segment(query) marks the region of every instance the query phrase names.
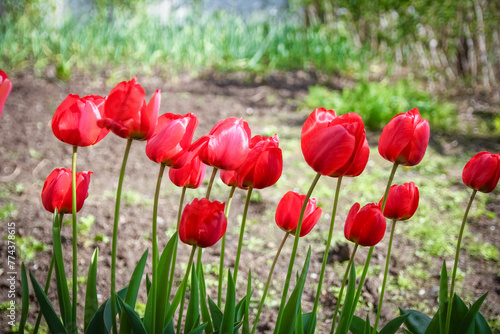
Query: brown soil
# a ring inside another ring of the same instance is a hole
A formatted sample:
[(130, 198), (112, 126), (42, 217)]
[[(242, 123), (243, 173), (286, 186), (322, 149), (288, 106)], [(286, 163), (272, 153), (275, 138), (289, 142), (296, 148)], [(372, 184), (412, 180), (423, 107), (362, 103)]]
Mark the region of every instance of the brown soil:
[[(45, 281), (51, 254), (51, 214), (44, 210), (39, 196), (46, 176), (55, 168), (71, 166), (71, 147), (59, 141), (53, 136), (50, 125), (51, 118), (59, 103), (70, 93), (82, 95), (97, 94), (105, 95), (112, 89), (102, 80), (74, 79), (67, 83), (35, 78), (28, 72), (13, 78), (14, 86), (0, 119), (0, 181), (6, 186), (23, 184), (23, 191), (0, 199), (0, 208), (9, 203), (17, 205), (17, 216), (4, 221), (4, 232), (0, 246), (3, 267), (0, 271), (0, 293), (3, 302), (7, 301), (6, 262), (7, 246), (5, 240), (7, 221), (15, 223), (17, 237), (31, 236), (50, 246), (25, 265), (42, 285)], [(241, 80), (211, 77), (205, 80), (181, 79), (175, 83), (166, 83), (159, 78), (139, 78), (149, 98), (156, 88), (163, 90), (161, 112), (185, 113), (194, 112), (201, 121), (194, 137), (207, 133), (218, 120), (233, 116), (246, 118), (253, 132), (257, 133), (278, 115), (299, 133), (305, 114), (297, 112), (297, 100), (307, 93), (307, 83), (298, 76), (291, 74), (265, 83), (244, 85)], [(102, 303), (109, 295), (109, 287), (111, 242), (94, 241), (95, 234), (111, 237), (114, 211), (114, 199), (125, 140), (110, 133), (103, 141), (90, 148), (79, 148), (77, 169), (92, 171), (90, 195), (78, 217), (95, 216), (95, 222), (88, 236), (80, 236), (78, 258), (79, 276), (86, 277), (90, 257), (95, 248), (99, 247), (98, 285), (97, 290)], [(131, 195), (122, 201), (119, 235), (117, 270), (117, 287), (123, 287), (127, 284), (133, 269), (143, 252), (151, 246), (151, 234), (152, 200), (159, 166), (151, 161), (144, 154), (145, 142), (133, 142), (123, 190)], [(273, 222), (274, 211), (281, 194), (263, 191), (264, 202), (252, 202), (246, 234), (248, 242), (258, 243), (242, 253), (241, 267), (238, 285), (244, 286), (248, 269), (251, 268), (255, 286), (265, 282), (269, 266), (283, 235)], [(489, 290), (488, 302), (482, 312), (491, 319), (500, 315), (500, 287), (498, 263), (463, 254), (461, 260), (462, 270), (468, 273), (465, 285), (470, 287), (467, 293), (476, 299)], [(163, 185), (159, 213), (159, 244), (164, 246), (175, 222), (180, 191), (167, 181)], [(245, 196), (244, 191), (237, 191), (231, 209), (227, 240), (226, 264), (232, 269), (238, 238), (238, 216), (242, 214)], [(318, 333), (325, 333), (329, 329), (336, 300), (330, 286), (339, 286), (341, 278), (327, 270), (322, 298), (322, 312), (318, 324)], [(423, 296), (408, 296), (403, 293), (397, 302), (391, 303), (389, 294), (382, 311), (382, 324), (409, 298), (426, 299), (435, 298), (440, 275), (436, 272), (432, 278), (419, 284), (428, 292)], [(314, 244), (309, 279), (310, 287), (305, 289), (302, 308), (307, 311), (311, 310), (318, 278), (312, 274), (320, 271), (323, 245)], [(203, 256), (206, 268), (210, 297), (216, 299), (216, 287), (209, 284), (217, 279), (214, 268), (218, 262), (220, 249), (218, 245), (205, 250)], [(414, 247), (396, 241), (391, 273), (396, 276), (400, 269), (412, 262)], [(275, 272), (271, 292), (277, 300), (286, 272), (291, 247), (285, 247)], [(498, 224), (479, 220), (471, 230), (486, 237), (491, 244), (500, 244), (498, 231), (492, 231), (491, 226), (499, 228)], [(363, 298), (372, 306), (377, 304), (382, 275), (368, 278)], [(62, 233), (67, 276), (71, 278), (71, 228), (65, 224)], [(277, 306), (264, 310), (258, 332), (271, 333), (277, 312)], [(352, 246), (336, 245), (331, 253), (331, 262), (347, 260), (346, 251), (352, 250)], [(226, 201), (227, 189), (221, 182), (216, 182), (213, 193), (214, 199)], [(29, 322), (33, 323), (38, 309), (33, 293), (30, 288), (31, 307)], [(207, 180), (201, 190), (188, 191), (185, 203), (202, 196)], [(374, 252), (373, 264), (383, 266), (385, 259), (384, 250)], [(187, 246), (179, 245), (180, 263), (186, 263), (189, 250)], [(446, 151), (446, 137), (433, 138), (433, 144)], [(489, 209), (500, 216), (500, 205), (494, 201)], [(83, 305), (85, 285), (80, 285), (79, 304)], [(490, 149), (499, 151), (499, 143), (484, 142)], [(361, 265), (366, 253), (363, 249), (357, 259), (357, 266)], [(55, 283), (50, 288), (49, 297), (55, 302)], [(302, 242), (298, 252), (303, 255), (306, 251), (306, 243)], [(254, 294), (255, 308), (262, 286)], [(16, 301), (20, 306), (20, 290), (18, 284)], [(461, 140), (459, 145), (471, 145), (471, 141)], [(151, 271), (149, 258), (145, 273)], [(373, 135), (369, 142), (373, 145), (377, 136)], [(142, 288), (141, 302), (145, 300), (145, 292)], [(379, 249), (386, 250), (386, 239)], [(20, 274), (20, 261), (15, 270)], [(178, 264), (178, 278), (182, 267)], [(327, 224), (321, 228), (327, 233)], [(206, 181), (211, 171), (208, 167)], [(443, 259), (435, 259), (438, 264)], [(78, 314), (83, 317), (81, 308)], [(9, 330), (8, 326), (0, 329)]]

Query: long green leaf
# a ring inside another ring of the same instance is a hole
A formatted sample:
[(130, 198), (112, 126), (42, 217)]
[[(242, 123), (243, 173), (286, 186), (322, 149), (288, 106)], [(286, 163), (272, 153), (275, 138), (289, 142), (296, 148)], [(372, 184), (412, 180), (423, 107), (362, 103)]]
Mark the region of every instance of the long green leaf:
[[(204, 324), (202, 324), (191, 330), (188, 334), (201, 334), (205, 328), (206, 326), (205, 322)], [(199, 322), (199, 319), (198, 320)]]
[(475, 322), (474, 320), (475, 326), (475, 333), (482, 334), (492, 334), (492, 331), (490, 327), (484, 317), (478, 312), (475, 317)]
[(106, 306), (107, 303), (109, 303), (109, 300), (106, 300), (98, 309), (91, 319), (87, 327), (84, 332), (84, 333), (89, 334), (107, 334), (109, 333), (109, 329), (107, 329), (105, 324), (104, 321), (104, 313)]
[(418, 311), (414, 310), (406, 310), (400, 309), (400, 315), (404, 315), (408, 314), (408, 318), (404, 321), (405, 326), (414, 334), (425, 334), (426, 331), (431, 321), (430, 317)]
[(138, 314), (126, 303), (119, 297), (117, 298), (119, 306), (122, 310), (122, 316), (123, 316), (128, 319), (128, 323), (129, 323), (134, 334), (147, 334), (146, 330)]
[(296, 317), (295, 325), (295, 329), (294, 334), (304, 334), (304, 331), (302, 313), (301, 303), (299, 300), (299, 304), (298, 313)]
[(29, 287), (25, 266), (23, 262), (21, 265), (21, 286), (22, 302), (22, 306), (21, 317), (19, 325), (19, 333), (24, 333), (24, 329), (26, 322), (28, 314), (29, 308)]
[(222, 323), (223, 315), (222, 311), (221, 311), (213, 300), (209, 297), (208, 298), (209, 306), (211, 314), (213, 326), (214, 326), (214, 331), (219, 331), (220, 328)]
[(279, 334), (292, 334), (295, 328), (295, 324), (302, 294), (303, 289), (305, 282), (309, 265), (311, 253), (311, 246), (309, 248), (305, 262), (303, 266), (301, 274), (291, 295), (288, 301), (285, 306), (283, 313), (282, 321), (279, 330)]
[(170, 321), (171, 322), (176, 310), (180, 303), (181, 302), (183, 285), (187, 283), (184, 279), (178, 288), (178, 290), (171, 304), (167, 309), (166, 307), (164, 321), (165, 326), (166, 328)]
[(84, 331), (86, 331), (89, 324), (94, 315), (98, 310), (97, 287), (97, 271), (98, 253), (98, 249), (96, 248), (91, 258), (88, 274), (86, 288), (85, 308), (84, 313)]
[(367, 313), (366, 317), (364, 329), (364, 334), (368, 334), (372, 333), (373, 328), (370, 324), (370, 321), (369, 316)]
[(189, 332), (193, 329), (197, 328), (199, 325), (199, 320), (200, 316), (199, 309), (199, 296), (198, 281), (195, 267), (192, 268), (191, 275), (191, 288), (190, 295), (186, 317), (184, 332)]
[(398, 317), (397, 317), (388, 322), (384, 327), (379, 333), (380, 334), (394, 334), (398, 331), (401, 326), (409, 316), (410, 315), (403, 315)]
[(32, 273), (30, 271), (29, 275), (34, 289), (35, 295), (40, 306), (40, 309), (46, 321), (50, 331), (53, 333), (67, 333), (66, 329), (61, 321), (55, 312), (55, 311), (48, 299), (43, 290), (39, 285)]
[(489, 293), (486, 293), (482, 296), (471, 306), (466, 315), (461, 322), (459, 326), (459, 330), (456, 334), (466, 334), (473, 324), (475, 318), (478, 313), (481, 306), (488, 294)]
[(224, 310), (224, 314), (222, 319), (222, 323), (219, 332), (221, 334), (231, 334), (233, 333), (235, 313), (235, 297), (236, 293), (235, 291), (235, 287), (230, 270), (228, 270), (228, 280), (226, 296), (226, 302)]
[(439, 301), (439, 309), (438, 311), (439, 315), (440, 329), (440, 333), (444, 333), (446, 324), (447, 307), (448, 297), (448, 279), (446, 266), (446, 262), (444, 260), (442, 266), (440, 282)]
[[(69, 290), (67, 282), (63, 259), (61, 242), (60, 227), (57, 211), (57, 207), (54, 213), (53, 226), (53, 253), (55, 257), (55, 270), (57, 286), (57, 291), (60, 310), (63, 323), (66, 327), (72, 325), (72, 308), (69, 295)], [(77, 284), (77, 282), (73, 282), (73, 284)]]
[(244, 318), (243, 323), (242, 334), (250, 334), (250, 328), (249, 311), (249, 307), (251, 299), (252, 292), (251, 287), (251, 269), (249, 269), (247, 280), (247, 288), (246, 299), (244, 307)]
[(341, 313), (338, 327), (336, 333), (341, 334), (346, 334), (350, 326), (349, 319), (352, 319), (356, 306), (354, 303), (355, 288), (356, 275), (354, 263), (352, 264), (349, 275), (349, 280), (343, 307)]
[[(311, 311), (310, 313), (308, 313), (302, 314), (302, 319), (304, 331), (304, 333), (309, 334), (313, 334), (315, 333), (316, 323), (316, 319), (313, 315)], [(311, 321), (313, 322), (311, 325)]]
[(213, 328), (207, 302), (207, 296), (206, 291), (205, 280), (201, 261), (199, 261), (197, 267), (198, 275), (199, 279), (200, 301), (200, 307), (202, 316), (202, 320), (206, 325), (206, 333), (213, 333)]
[(437, 312), (434, 316), (429, 324), (425, 333), (428, 334), (432, 334), (439, 333), (439, 325), (440, 327), (439, 320), (439, 313)]
[(366, 325), (367, 321), (369, 325), (369, 318), (366, 319), (368, 320), (364, 320), (357, 316), (353, 316), (351, 324), (349, 330), (350, 330), (352, 334), (365, 334), (367, 330), (368, 330), (368, 333), (371, 333), (370, 329), (372, 328), (367, 329)]
[(469, 309), (467, 306), (460, 297), (456, 294), (455, 293), (453, 300), (452, 310), (451, 314), (450, 329), (449, 333), (451, 333), (455, 334), (459, 331), (460, 327), (459, 326), (462, 320), (466, 315), (468, 313)]
[[(109, 332), (111, 331), (112, 324), (111, 307), (111, 301), (109, 298), (108, 300), (105, 304), (105, 306), (103, 314), (103, 319), (104, 325), (108, 333)], [(128, 290), (128, 286), (117, 292), (117, 296), (123, 300), (124, 299), (126, 295)], [(119, 307), (118, 302), (116, 302), (115, 312), (114, 316), (115, 318), (119, 311)]]

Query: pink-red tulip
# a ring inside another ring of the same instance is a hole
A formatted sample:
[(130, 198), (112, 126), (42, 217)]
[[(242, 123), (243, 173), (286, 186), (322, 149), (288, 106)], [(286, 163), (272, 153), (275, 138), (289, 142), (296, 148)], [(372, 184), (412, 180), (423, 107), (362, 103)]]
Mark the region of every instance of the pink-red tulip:
[(473, 189), (486, 193), (492, 192), (498, 184), (500, 177), (500, 154), (494, 154), (485, 151), (477, 154), (469, 160), (463, 170), (462, 178), (465, 185)]
[[(419, 193), (418, 189), (413, 182), (405, 183), (401, 185), (392, 185), (390, 188), (384, 211), (384, 216), (389, 219), (400, 220), (406, 220), (412, 217), (418, 208), (419, 202)], [(379, 204), (381, 206), (384, 198), (383, 196)]]
[(6, 74), (6, 73), (1, 70), (0, 71), (0, 116), (1, 116), (6, 100), (12, 88), (12, 83), (11, 81)]
[(167, 113), (160, 116), (154, 132), (152, 136), (148, 141), (146, 147), (146, 155), (153, 161), (164, 164), (172, 168), (180, 168), (187, 162), (190, 155), (188, 151), (195, 131), (198, 124), (198, 119), (193, 113), (189, 113), (183, 116)]
[(247, 123), (241, 119), (232, 117), (218, 122), (207, 136), (203, 136), (200, 140), (205, 140), (206, 144), (200, 150), (200, 159), (206, 164), (222, 170), (234, 170), (241, 166), (247, 157), (249, 150), (249, 141), (251, 137), (251, 132)]
[(318, 108), (312, 112), (303, 125), (301, 136), (301, 145), (303, 154), (306, 161), (316, 172), (333, 177), (350, 176), (358, 176), (364, 169), (368, 160), (368, 156), (369, 152), (364, 125), (360, 116), (354, 112), (339, 116), (336, 115), (335, 111), (322, 108)]
[[(47, 178), (44, 184), (41, 195), (43, 205), (46, 210), (50, 212), (54, 212), (56, 207), (60, 213), (72, 213), (72, 169), (62, 169), (56, 169), (51, 172)], [(77, 212), (80, 211), (83, 206), (85, 200), (88, 196), (88, 191), (90, 180), (90, 176), (93, 172), (85, 171), (83, 172), (76, 173)]]
[(239, 188), (242, 189), (246, 190), (249, 188), (243, 186), (237, 182), (236, 174), (236, 170), (222, 170), (220, 174), (220, 177), (224, 184), (225, 184), (230, 187), (234, 186)]
[(374, 246), (383, 238), (386, 228), (386, 221), (379, 205), (374, 203), (368, 204), (360, 209), (360, 203), (355, 203), (350, 210), (347, 217), (344, 229), (345, 238), (362, 246)]
[[(305, 195), (301, 195), (295, 192), (289, 191), (283, 196), (278, 205), (275, 216), (275, 220), (278, 226), (284, 231), (295, 235), (300, 216), (302, 206), (306, 197)], [(322, 209), (316, 206), (316, 201), (313, 197), (308, 200), (301, 227), (300, 238), (308, 234), (320, 219), (322, 213)]]
[(149, 139), (153, 135), (157, 122), (158, 113), (160, 106), (161, 96), (161, 91), (157, 90), (147, 105), (145, 101), (145, 92), (141, 85), (138, 84), (136, 77), (130, 81), (126, 82), (122, 82), (112, 89), (105, 102), (103, 119), (98, 121), (98, 125), (109, 129), (118, 136), (128, 139), (145, 140)]
[(418, 164), (424, 156), (428, 145), (430, 133), (429, 124), (427, 120), (421, 118), (419, 111), (415, 108), (406, 113), (402, 113), (395, 116), (391, 120), (384, 128), (380, 137), (378, 149), (382, 157), (389, 161), (406, 166), (413, 166)]
[(252, 187), (258, 189), (266, 188), (275, 184), (281, 176), (283, 167), (282, 151), (279, 147), (279, 142), (278, 135), (276, 134), (272, 137), (254, 136), (250, 142), (250, 150), (248, 155), (244, 162), (235, 172), (237, 183), (245, 187)]
[(179, 237), (181, 241), (187, 244), (204, 248), (212, 246), (219, 240), (220, 240), (226, 231), (227, 225), (227, 221), (224, 212), (225, 203), (221, 203), (217, 201), (213, 202), (205, 198), (200, 199), (194, 199), (191, 204), (186, 205), (182, 214), (179, 226)]
[(105, 98), (96, 95), (86, 96), (81, 98), (77, 95), (70, 94), (66, 98), (59, 106), (56, 110), (51, 123), (54, 135), (60, 140), (71, 145), (80, 146), (90, 146), (95, 144), (105, 137), (109, 132), (109, 130), (98, 126), (97, 123), (103, 116)]
[(178, 169), (169, 169), (169, 178), (177, 187), (198, 188), (202, 184), (206, 169), (206, 165), (201, 162), (198, 156), (195, 156), (191, 161), (187, 163), (182, 167)]

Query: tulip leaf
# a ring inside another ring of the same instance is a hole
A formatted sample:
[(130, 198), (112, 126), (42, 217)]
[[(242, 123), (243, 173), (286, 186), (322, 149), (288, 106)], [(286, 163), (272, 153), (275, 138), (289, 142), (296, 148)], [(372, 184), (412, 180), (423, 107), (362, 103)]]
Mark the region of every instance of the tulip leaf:
[(316, 318), (311, 312), (309, 313), (302, 314), (302, 320), (304, 331), (304, 333), (309, 334), (313, 334), (315, 333), (316, 323)]
[(108, 300), (102, 304), (90, 320), (88, 325), (84, 332), (84, 333), (89, 334), (108, 334), (110, 330), (106, 328), (104, 321), (104, 311), (106, 306), (108, 302)]
[(465, 303), (462, 300), (459, 296), (455, 294), (453, 298), (453, 302), (451, 316), (450, 325), (450, 329), (449, 333), (457, 333), (460, 328), (459, 326), (462, 320), (465, 317), (469, 310)]
[(201, 261), (198, 261), (197, 269), (198, 273), (199, 281), (200, 301), (200, 305), (202, 320), (206, 325), (206, 333), (213, 333), (213, 328), (207, 302), (207, 298), (205, 280)]
[(459, 330), (455, 333), (460, 334), (466, 334), (471, 326), (474, 322), (475, 318), (478, 313), (481, 306), (488, 294), (489, 293), (486, 293), (478, 299), (470, 308), (465, 316), (460, 323), (459, 327), (458, 328)]
[(242, 320), (244, 316), (244, 308), (246, 301), (246, 297), (244, 297), (236, 304), (235, 311), (235, 317), (234, 322), (237, 322), (242, 321)]
[(222, 322), (219, 331), (220, 334), (231, 334), (233, 333), (235, 313), (235, 297), (236, 293), (235, 290), (235, 286), (230, 270), (228, 270), (228, 280), (226, 296), (226, 302), (222, 319)]
[[(204, 330), (206, 326), (205, 322), (204, 324), (202, 324), (191, 330), (188, 334), (201, 334)], [(198, 320), (199, 322), (199, 317)]]
[(243, 325), (242, 334), (250, 334), (250, 330), (249, 311), (249, 307), (251, 299), (252, 292), (251, 287), (251, 269), (249, 269), (247, 281), (247, 293), (245, 298), (244, 313)]
[(475, 333), (482, 334), (492, 334), (492, 331), (490, 327), (484, 317), (478, 312), (475, 317), (475, 325), (474, 330), (475, 328)]
[(299, 299), (299, 304), (298, 313), (296, 317), (295, 325), (295, 329), (294, 334), (304, 334), (304, 329), (302, 319), (302, 312), (301, 303)]
[(448, 299), (448, 278), (446, 266), (446, 262), (444, 260), (442, 266), (440, 282), (439, 299), (439, 307), (438, 314), (439, 312), (440, 333), (444, 333), (445, 331), (447, 311)]
[[(59, 304), (62, 320), (65, 326), (70, 326), (73, 322), (71, 321), (72, 313), (72, 308), (69, 295), (69, 290), (67, 282), (66, 275), (64, 268), (64, 264), (63, 257), (61, 242), (60, 225), (58, 217), (57, 208), (54, 213), (53, 226), (53, 252), (55, 259), (55, 269), (57, 288), (57, 292)], [(75, 281), (73, 284), (77, 284)]]
[(55, 311), (48, 299), (45, 293), (36, 280), (31, 271), (29, 274), (35, 294), (37, 300), (40, 306), (40, 309), (46, 321), (50, 331), (53, 333), (67, 333), (66, 329), (61, 321), (55, 312)]
[(400, 315), (404, 315), (408, 314), (408, 318), (406, 319), (404, 323), (408, 330), (415, 334), (424, 334), (429, 326), (431, 319), (430, 317), (418, 311), (414, 310), (406, 310), (400, 309)]
[[(131, 306), (126, 303), (119, 297), (117, 299), (120, 307), (122, 311), (121, 313), (124, 318), (128, 320), (126, 321), (129, 323), (132, 330), (134, 334), (147, 334), (146, 330), (139, 316), (134, 310)], [(121, 332), (121, 327), (120, 330)]]
[(340, 316), (339, 324), (337, 329), (337, 333), (342, 334), (346, 334), (350, 326), (349, 320), (352, 319), (356, 306), (354, 303), (355, 288), (356, 275), (355, 268), (354, 264), (352, 264), (349, 275), (349, 280), (343, 307)]
[(183, 296), (182, 297), (182, 292), (183, 288), (186, 283), (186, 280), (182, 280), (181, 284), (180, 284), (172, 302), (169, 306), (165, 308), (164, 324), (164, 328), (168, 327), (169, 323), (170, 322), (171, 322), (176, 310), (180, 303)]
[(279, 330), (278, 334), (289, 334), (293, 333), (297, 319), (297, 315), (300, 304), (303, 289), (305, 282), (310, 260), (311, 252), (311, 247), (309, 247), (308, 253), (305, 261), (303, 267), (301, 274), (291, 295), (288, 301), (285, 306), (283, 313), (282, 321)]
[(28, 314), (29, 308), (29, 287), (25, 266), (23, 262), (21, 265), (21, 286), (22, 302), (22, 306), (21, 317), (19, 325), (19, 333), (24, 333), (24, 329)]
[(88, 274), (86, 288), (85, 306), (84, 315), (84, 331), (86, 331), (89, 324), (92, 318), (98, 309), (97, 288), (97, 271), (98, 249), (96, 248), (91, 258)]
[(432, 319), (427, 328), (425, 333), (428, 334), (432, 334), (439, 333), (439, 326), (440, 328), (439, 319), (439, 313), (437, 312)]
[(214, 330), (214, 331), (218, 331), (220, 328), (222, 322), (223, 316), (223, 314), (216, 304), (209, 296), (208, 298), (209, 306), (211, 314)]
[(373, 329), (374, 328), (370, 325), (370, 321), (369, 316), (367, 313), (366, 317), (364, 329), (364, 334), (371, 334)]
[[(109, 299), (105, 302), (105, 306), (103, 314), (103, 321), (107, 332), (110, 332), (112, 327), (111, 305), (111, 299)], [(117, 296), (123, 300), (127, 294), (128, 286), (120, 290), (116, 293)], [(115, 318), (119, 311), (119, 305), (116, 301), (115, 314), (113, 315)]]
[(409, 316), (410, 315), (403, 315), (398, 317), (397, 317), (388, 322), (384, 327), (379, 333), (380, 334), (394, 334), (398, 331), (401, 326)]
[(146, 292), (148, 295), (151, 287), (151, 281), (148, 274), (146, 272)]
[(371, 334), (371, 333), (373, 329), (370, 325), (368, 316), (366, 320), (364, 320), (361, 318), (357, 316), (353, 316), (351, 324), (349, 329), (352, 333), (353, 334), (364, 334), (368, 333)]
[(199, 326), (199, 320), (200, 316), (199, 309), (199, 296), (198, 281), (196, 272), (196, 268), (193, 264), (193, 269), (191, 272), (191, 286), (190, 295), (186, 317), (184, 332), (189, 332)]

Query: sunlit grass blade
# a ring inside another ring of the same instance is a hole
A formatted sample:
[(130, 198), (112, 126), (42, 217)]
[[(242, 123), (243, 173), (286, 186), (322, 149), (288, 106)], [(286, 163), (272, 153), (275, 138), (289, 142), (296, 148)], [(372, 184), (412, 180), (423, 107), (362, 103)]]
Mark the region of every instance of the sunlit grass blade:
[(22, 302), (22, 306), (21, 317), (19, 325), (19, 333), (24, 333), (24, 330), (28, 314), (29, 308), (29, 288), (27, 276), (25, 266), (23, 262), (21, 265), (21, 288)]
[(88, 274), (86, 288), (85, 306), (84, 315), (84, 331), (86, 331), (91, 320), (94, 315), (98, 310), (97, 287), (97, 267), (98, 253), (98, 249), (96, 248), (91, 258)]

